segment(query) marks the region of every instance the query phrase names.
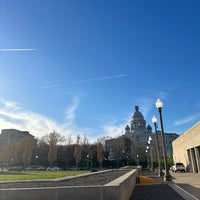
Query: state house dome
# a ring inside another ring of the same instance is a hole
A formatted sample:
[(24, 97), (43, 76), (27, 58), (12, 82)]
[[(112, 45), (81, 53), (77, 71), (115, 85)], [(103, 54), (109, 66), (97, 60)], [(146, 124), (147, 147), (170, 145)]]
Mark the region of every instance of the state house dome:
[(139, 110), (139, 106), (135, 106), (135, 112), (133, 114), (131, 122), (133, 122), (137, 120), (138, 121), (143, 121), (144, 119), (143, 115), (142, 114)]
[(139, 110), (139, 106), (135, 106), (135, 111), (132, 116), (132, 118), (130, 122), (131, 130), (131, 132), (133, 132), (137, 134), (145, 134), (146, 132), (146, 121), (145, 121), (143, 116), (141, 112)]

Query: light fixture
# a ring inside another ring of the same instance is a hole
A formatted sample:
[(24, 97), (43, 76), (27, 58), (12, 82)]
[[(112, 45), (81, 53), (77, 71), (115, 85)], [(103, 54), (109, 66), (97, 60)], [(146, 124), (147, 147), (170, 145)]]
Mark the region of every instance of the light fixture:
[(154, 115), (152, 118), (152, 122), (155, 123), (157, 123), (157, 119)]
[(163, 102), (159, 99), (158, 98), (155, 104), (158, 109), (163, 107)]
[(165, 138), (164, 133), (164, 129), (162, 117), (162, 110), (163, 104), (161, 100), (159, 99), (158, 98), (155, 104), (159, 112), (160, 121), (161, 129), (162, 140), (163, 156), (164, 160), (165, 170), (164, 180), (167, 181), (172, 181), (172, 177), (169, 172), (167, 161), (166, 148)]

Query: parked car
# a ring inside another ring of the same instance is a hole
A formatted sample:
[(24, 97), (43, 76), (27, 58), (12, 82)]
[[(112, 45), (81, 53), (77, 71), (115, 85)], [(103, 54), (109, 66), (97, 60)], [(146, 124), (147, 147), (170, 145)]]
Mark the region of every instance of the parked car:
[(13, 167), (9, 167), (8, 170), (9, 171), (23, 171), (24, 169), (24, 167), (22, 166), (11, 166)]
[(32, 167), (25, 167), (24, 170), (27, 171), (31, 171), (36, 170)]
[(45, 169), (48, 171), (59, 171), (61, 169), (59, 167), (55, 166), (50, 166)]
[(172, 170), (170, 171), (176, 172), (178, 171), (182, 172), (186, 172), (186, 169), (183, 163), (178, 162), (176, 163), (170, 168)]
[(42, 171), (46, 170), (46, 168), (42, 166), (39, 166), (35, 169), (38, 171)]

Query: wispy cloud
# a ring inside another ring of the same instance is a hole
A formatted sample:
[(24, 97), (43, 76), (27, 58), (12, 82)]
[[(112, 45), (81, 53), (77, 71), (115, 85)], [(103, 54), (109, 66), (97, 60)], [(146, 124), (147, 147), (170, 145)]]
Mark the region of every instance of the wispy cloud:
[(60, 128), (60, 125), (55, 122), (47, 117), (40, 114), (25, 110), (18, 105), (17, 103), (9, 101), (3, 101), (1, 106), (0, 109), (0, 127), (3, 128), (12, 128), (22, 130), (27, 130), (37, 137), (41, 137), (41, 136), (50, 132), (54, 129), (58, 130), (59, 132)]
[(81, 80), (72, 82), (69, 84), (77, 84), (89, 82), (100, 81), (100, 80), (113, 79), (125, 77), (128, 75), (124, 74), (120, 74), (122, 75), (108, 76), (102, 77), (90, 79)]
[(143, 113), (144, 118), (146, 118), (146, 117), (149, 113), (153, 106), (155, 100), (149, 97), (145, 97), (147, 98), (141, 98), (137, 100), (139, 104), (139, 106), (141, 109), (142, 115)]
[(1, 129), (7, 129), (11, 128), (20, 130), (24, 130), (28, 131), (33, 135), (36, 137), (40, 138), (46, 134), (50, 133), (53, 130), (55, 130), (62, 135), (68, 137), (70, 133), (72, 137), (72, 139), (76, 137), (77, 134), (83, 135), (92, 133), (92, 130), (91, 130), (87, 128), (79, 128), (74, 122), (74, 121), (76, 117), (76, 112), (78, 108), (80, 99), (80, 95), (72, 97), (72, 103), (70, 104), (66, 110), (66, 118), (64, 122), (63, 123), (59, 123), (52, 119), (48, 117), (38, 113), (23, 109), (19, 104), (15, 103), (17, 102), (1, 100), (0, 105), (0, 125)]
[(54, 85), (44, 86), (39, 89), (48, 89), (61, 87), (64, 85), (55, 84)]
[(66, 109), (65, 114), (66, 123), (69, 125), (75, 124), (74, 123), (74, 121), (76, 117), (76, 111), (78, 108), (80, 103), (80, 99), (82, 95), (80, 94), (73, 96), (71, 105)]
[(192, 115), (182, 119), (175, 121), (175, 125), (181, 125), (189, 123), (199, 119), (200, 115), (200, 113), (199, 113)]
[(104, 80), (111, 79), (116, 79), (121, 78), (129, 76), (125, 74), (118, 74), (120, 75), (108, 76), (101, 77), (88, 79), (81, 80), (70, 82), (66, 84), (55, 84), (41, 87), (40, 89), (49, 89), (53, 88), (62, 87), (70, 85), (82, 84), (83, 83), (92, 82)]
[(115, 138), (120, 136), (124, 134), (125, 124), (124, 124), (117, 126), (107, 125), (103, 126), (103, 132), (104, 132), (106, 136), (108, 136), (112, 138)]
[(36, 49), (32, 48), (0, 48), (0, 51), (9, 52), (22, 51), (36, 51)]
[(168, 94), (166, 92), (162, 91), (160, 91), (157, 96), (158, 96), (158, 98), (162, 99), (160, 100), (165, 100), (167, 98)]

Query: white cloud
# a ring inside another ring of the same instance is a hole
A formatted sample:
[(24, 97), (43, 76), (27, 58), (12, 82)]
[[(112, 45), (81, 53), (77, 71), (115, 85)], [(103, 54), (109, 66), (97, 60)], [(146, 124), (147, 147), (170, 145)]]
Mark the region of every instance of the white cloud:
[(167, 98), (168, 94), (166, 92), (160, 91), (158, 95), (158, 98), (162, 100)]
[(80, 102), (80, 97), (82, 96), (81, 94), (79, 95), (73, 96), (72, 100), (72, 104), (67, 108), (65, 114), (66, 112), (65, 120), (66, 118), (66, 122), (69, 126), (70, 125), (74, 124), (74, 121), (76, 117), (76, 110), (78, 109)]
[(8, 101), (1, 101), (0, 110), (0, 125), (1, 129), (7, 129), (11, 128), (21, 130), (25, 130), (31, 132), (29, 133), (35, 136), (35, 137), (39, 137), (39, 138), (49, 133), (53, 130), (55, 130), (62, 135), (66, 136), (66, 137), (70, 134), (71, 134), (73, 139), (77, 134), (85, 135), (85, 130), (87, 134), (89, 130), (84, 129), (80, 129), (74, 124), (73, 123), (76, 116), (75, 112), (78, 108), (80, 95), (74, 97), (72, 103), (69, 107), (66, 112), (66, 117), (67, 121), (64, 123), (58, 123), (55, 121), (51, 119), (46, 116), (26, 110), (19, 106), (16, 102)]
[(114, 126), (110, 125), (105, 125), (103, 128), (105, 135), (110, 137), (115, 138), (120, 136), (124, 134), (125, 128), (126, 125), (124, 124), (122, 125), (116, 126), (112, 125)]
[(182, 119), (175, 121), (175, 125), (179, 125), (186, 124), (193, 121), (198, 120), (200, 116), (200, 113), (197, 114), (193, 115), (192, 115)]
[(145, 118), (146, 118), (150, 111), (154, 103), (154, 99), (152, 99), (148, 97), (146, 98), (138, 99), (140, 111), (141, 111), (144, 117)]
[(9, 101), (3, 101), (1, 106), (0, 109), (0, 127), (3, 129), (12, 128), (22, 130), (26, 130), (30, 132), (32, 134), (37, 137), (40, 137), (50, 132), (54, 129), (58, 131), (59, 132), (60, 131), (60, 127), (57, 123), (43, 115), (39, 114), (29, 111), (25, 110), (18, 105), (17, 103)]

